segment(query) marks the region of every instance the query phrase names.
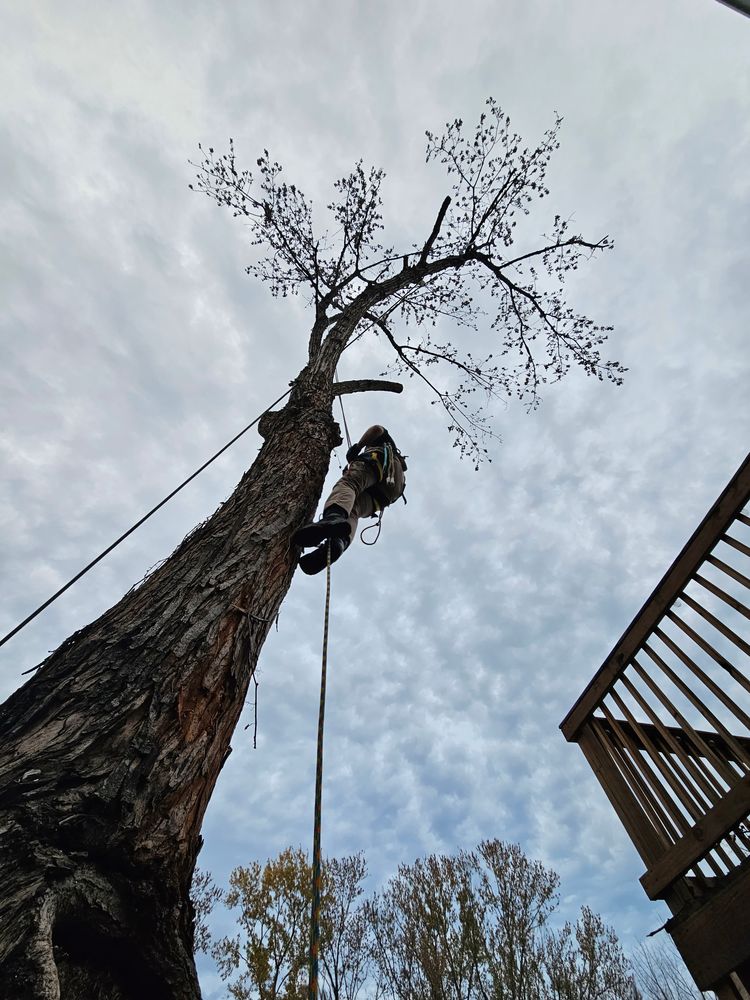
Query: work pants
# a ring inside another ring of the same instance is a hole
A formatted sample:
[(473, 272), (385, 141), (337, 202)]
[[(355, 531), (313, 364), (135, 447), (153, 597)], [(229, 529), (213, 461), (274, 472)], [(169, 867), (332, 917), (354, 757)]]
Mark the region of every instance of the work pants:
[(347, 468), (342, 476), (334, 486), (324, 505), (324, 510), (333, 505), (340, 507), (347, 513), (351, 532), (350, 540), (354, 539), (359, 518), (370, 516), (376, 512), (375, 502), (368, 489), (377, 483), (379, 477), (377, 466), (371, 461), (355, 460)]

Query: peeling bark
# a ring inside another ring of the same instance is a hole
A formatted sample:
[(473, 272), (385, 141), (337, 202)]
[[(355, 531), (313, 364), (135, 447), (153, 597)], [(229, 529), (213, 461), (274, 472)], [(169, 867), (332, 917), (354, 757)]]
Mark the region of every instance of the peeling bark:
[(341, 438), (331, 414), (331, 378), (306, 370), (298, 379), (287, 406), (264, 422), (265, 443), (230, 499), (188, 537), (159, 569), (97, 620), (68, 639), (0, 709), (0, 999), (5, 1000), (196, 998), (200, 996), (192, 954), (193, 920), (188, 893), (200, 841), (200, 823), (230, 745), (261, 647), (292, 580), (297, 553), (290, 544), (293, 531), (315, 512), (332, 450)]

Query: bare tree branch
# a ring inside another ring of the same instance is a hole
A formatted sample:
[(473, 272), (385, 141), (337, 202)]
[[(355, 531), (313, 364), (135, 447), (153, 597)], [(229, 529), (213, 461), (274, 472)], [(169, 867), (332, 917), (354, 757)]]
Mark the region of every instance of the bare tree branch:
[[(451, 200), (451, 196), (446, 196), (438, 213), (433, 229), (423, 247), (419, 260), (420, 265), (426, 263), (430, 252), (440, 231)], [(404, 270), (408, 265), (408, 257), (405, 257)]]
[[(600, 350), (611, 330), (572, 310), (564, 295), (565, 281), (581, 262), (612, 246), (608, 236), (594, 241), (569, 231), (569, 221), (558, 214), (538, 246), (524, 244), (516, 224), (531, 212), (531, 206), (550, 195), (545, 180), (549, 161), (559, 146), (560, 116), (534, 147), (525, 146), (496, 101), (490, 98), (473, 132), (465, 133), (462, 119), (449, 122), (440, 136), (427, 132), (427, 160), (441, 163), (450, 178), (453, 192), (444, 198), (428, 237), (405, 248), (386, 246), (381, 240), (383, 171), (356, 163), (350, 174), (334, 182), (335, 197), (327, 207), (333, 223), (331, 229), (313, 233), (312, 206), (296, 185), (281, 182), (281, 168), (265, 150), (257, 162), (260, 172), (256, 183), (248, 171), (237, 171), (231, 140), (229, 153), (215, 158), (212, 147), (199, 167), (197, 188), (248, 221), (253, 245), (261, 256), (247, 270), (269, 284), (273, 294), (283, 296), (311, 288), (316, 312), (308, 343), (308, 366), (317, 379), (333, 383), (340, 354), (375, 327), (383, 331), (396, 356), (391, 371), (420, 377), (437, 396), (450, 418), (449, 428), (462, 455), (483, 460), (482, 438), (490, 433), (488, 400), (515, 397), (535, 407), (543, 385), (558, 381), (573, 368), (619, 385), (625, 369), (617, 362), (603, 359)], [(474, 360), (465, 340), (441, 333), (447, 323), (484, 333), (495, 332), (497, 343), (481, 345), (482, 362)], [(453, 369), (445, 390), (424, 371), (433, 364)], [(392, 332), (398, 319), (419, 331), (418, 336), (396, 337)]]
[(347, 381), (337, 382), (333, 384), (333, 395), (338, 396), (355, 393), (373, 391), (382, 391), (396, 393), (400, 393), (404, 390), (401, 383), (379, 379), (360, 379)]

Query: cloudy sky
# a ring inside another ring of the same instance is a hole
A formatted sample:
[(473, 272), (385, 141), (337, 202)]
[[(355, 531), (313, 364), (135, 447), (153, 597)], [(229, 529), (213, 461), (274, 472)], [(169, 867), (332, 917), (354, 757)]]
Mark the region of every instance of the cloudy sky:
[[(530, 143), (563, 114), (562, 144), (550, 170), (549, 212), (569, 215), (586, 235), (614, 237), (615, 251), (578, 272), (570, 292), (577, 307), (615, 328), (607, 352), (630, 368), (622, 389), (575, 374), (549, 390), (533, 415), (511, 401), (494, 414), (502, 442), (479, 473), (457, 459), (438, 408), (411, 382), (403, 396), (347, 398), (350, 427), (385, 422), (410, 458), (408, 504), (389, 511), (377, 547), (354, 546), (334, 571), (324, 832), (327, 853), (366, 852), (375, 885), (403, 861), (495, 836), (513, 840), (562, 874), (564, 916), (586, 902), (602, 913), (629, 947), (665, 920), (663, 908), (648, 902), (637, 881), (643, 867), (579, 752), (560, 737), (559, 722), (747, 452), (749, 436), (747, 286), (750, 219), (750, 21), (712, 0), (552, 0), (269, 3), (134, 2), (124, 5), (0, 2), (0, 199), (3, 309), (0, 313), (1, 631), (5, 633), (280, 394), (303, 362), (310, 316), (303, 300), (276, 300), (243, 273), (252, 256), (243, 227), (189, 187), (198, 141), (223, 148), (230, 134), (248, 165), (265, 146), (312, 198), (325, 205), (334, 180), (359, 158), (386, 168), (385, 219), (395, 239), (424, 240), (447, 187), (439, 168), (424, 166), (424, 133), (459, 115), (471, 122), (494, 94)], [(324, 580), (298, 575), (261, 659), (258, 750), (241, 724), (206, 818), (201, 864), (221, 882), (233, 866), (310, 840)], [(258, 449), (259, 438), (249, 435), (0, 653), (0, 697), (65, 637), (105, 610), (229, 494)], [(379, 345), (363, 342), (345, 356), (341, 377), (374, 376), (387, 360)], [(223, 995), (209, 962), (201, 972), (207, 997)]]

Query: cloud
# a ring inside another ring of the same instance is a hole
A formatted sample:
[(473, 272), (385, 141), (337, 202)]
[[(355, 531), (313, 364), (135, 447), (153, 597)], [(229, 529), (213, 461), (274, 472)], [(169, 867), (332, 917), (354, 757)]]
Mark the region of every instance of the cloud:
[[(562, 873), (566, 916), (588, 902), (632, 942), (663, 921), (636, 883), (643, 867), (578, 749), (563, 742), (558, 723), (738, 465), (748, 448), (746, 285), (748, 211), (745, 25), (715, 3), (631, 3), (623, 12), (577, 0), (562, 7), (481, 2), (360, 5), (313, 3), (290, 14), (267, 6), (134, 5), (116, 15), (102, 6), (43, 4), (5, 14), (10, 56), (3, 67), (2, 216), (0, 423), (3, 627), (9, 629), (282, 392), (303, 361), (309, 317), (303, 300), (274, 301), (242, 273), (251, 256), (243, 228), (187, 189), (198, 141), (222, 144), (232, 134), (249, 163), (265, 145), (312, 197), (325, 204), (332, 184), (358, 157), (387, 167), (386, 220), (406, 242), (425, 238), (446, 188), (443, 176), (422, 164), (423, 132), (459, 114), (471, 120), (493, 92), (531, 141), (550, 125), (555, 108), (566, 117), (550, 200), (585, 230), (614, 236), (616, 251), (576, 276), (570, 294), (579, 307), (616, 327), (607, 350), (631, 369), (621, 390), (572, 372), (531, 415), (514, 401), (497, 409), (500, 445), (491, 464), (475, 474), (452, 451), (441, 412), (414, 381), (401, 397), (346, 398), (352, 432), (383, 419), (410, 457), (406, 505), (388, 510), (377, 546), (354, 546), (334, 569), (324, 805), (324, 848), (333, 855), (366, 850), (374, 883), (421, 853), (468, 847), (489, 835), (512, 839)], [(248, 704), (206, 819), (201, 864), (222, 879), (233, 866), (310, 840), (322, 609), (321, 580), (296, 577), (260, 665), (258, 750), (252, 751)], [(110, 605), (229, 494), (260, 444), (253, 432), (0, 653), (0, 690), (6, 695), (47, 651)], [(377, 374), (386, 359), (384, 344), (362, 342), (342, 359), (341, 378)]]

